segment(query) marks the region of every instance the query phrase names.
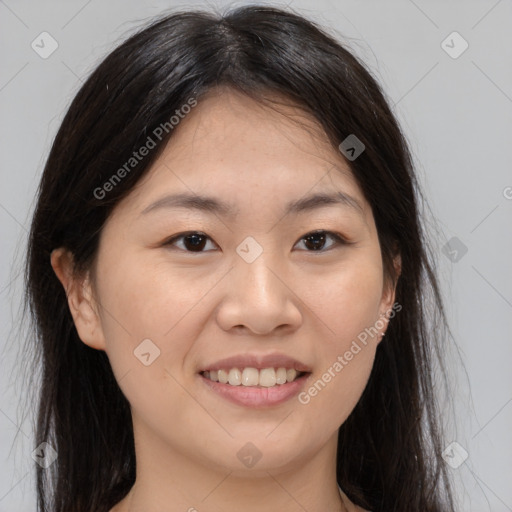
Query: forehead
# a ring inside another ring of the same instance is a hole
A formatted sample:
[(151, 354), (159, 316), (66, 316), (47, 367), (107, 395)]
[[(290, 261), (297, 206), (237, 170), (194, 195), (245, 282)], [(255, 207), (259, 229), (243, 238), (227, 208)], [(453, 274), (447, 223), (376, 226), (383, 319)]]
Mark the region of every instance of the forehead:
[(340, 192), (355, 199), (366, 210), (365, 200), (343, 155), (332, 146), (319, 123), (301, 108), (281, 102), (272, 108), (231, 89), (217, 89), (200, 98), (196, 107), (180, 120), (166, 146), (144, 178), (140, 181), (132, 197), (131, 206), (140, 211), (169, 194), (182, 193), (215, 196), (232, 205), (232, 210), (240, 211), (240, 206), (259, 208), (275, 205), (280, 208), (314, 193)]

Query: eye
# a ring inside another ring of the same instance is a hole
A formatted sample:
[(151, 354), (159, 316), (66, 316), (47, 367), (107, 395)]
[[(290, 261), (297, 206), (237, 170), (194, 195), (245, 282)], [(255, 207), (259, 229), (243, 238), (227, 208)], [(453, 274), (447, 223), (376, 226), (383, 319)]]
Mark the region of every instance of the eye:
[(189, 252), (195, 252), (199, 253), (208, 251), (203, 251), (207, 240), (212, 240), (207, 235), (201, 232), (195, 231), (191, 231), (193, 232), (183, 233), (175, 236), (168, 240), (164, 245), (174, 245), (178, 240), (183, 240), (185, 248), (181, 250)]
[(310, 250), (306, 252), (310, 252), (315, 251), (326, 252), (321, 250), (325, 245), (326, 238), (330, 238), (335, 241), (328, 248), (339, 245), (347, 245), (350, 243), (337, 233), (323, 230), (320, 230), (309, 233), (300, 239), (299, 242), (305, 241), (305, 246)]
[[(163, 245), (170, 246), (175, 245), (180, 249), (189, 252), (193, 252), (197, 253), (206, 252), (204, 249), (208, 241), (213, 242), (209, 236), (199, 231), (190, 231), (192, 232), (182, 233), (174, 236)], [(350, 244), (340, 234), (324, 230), (318, 230), (307, 234), (300, 239), (299, 242), (304, 242), (308, 252), (324, 252), (326, 240), (329, 238), (334, 241), (327, 249), (340, 245), (346, 245)], [(178, 242), (183, 242), (182, 247), (178, 247)]]

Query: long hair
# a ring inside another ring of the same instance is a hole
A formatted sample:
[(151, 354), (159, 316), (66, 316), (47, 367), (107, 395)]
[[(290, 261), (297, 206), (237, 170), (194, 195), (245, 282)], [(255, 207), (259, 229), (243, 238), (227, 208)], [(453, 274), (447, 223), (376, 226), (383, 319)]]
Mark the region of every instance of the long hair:
[[(367, 67), (326, 30), (290, 10), (254, 5), (232, 9), (222, 14), (203, 11), (177, 11), (152, 21), (113, 50), (94, 70), (73, 99), (53, 143), (41, 179), (29, 235), (25, 273), (25, 310), (29, 315), (33, 333), (26, 348), (40, 374), (35, 444), (49, 442), (59, 456), (47, 470), (36, 465), (39, 512), (106, 512), (126, 495), (135, 481), (135, 451), (129, 403), (118, 386), (105, 352), (90, 348), (79, 339), (68, 305), (66, 295), (49, 262), (54, 248), (64, 247), (73, 253), (76, 275), (88, 269), (96, 256), (102, 226), (121, 199), (127, 196), (161, 152), (174, 131), (161, 129), (177, 109), (194, 98), (200, 104), (202, 94), (218, 86), (231, 87), (269, 106), (278, 96), (300, 106), (316, 118), (335, 149), (352, 133), (365, 145), (365, 151), (349, 165), (371, 208), (376, 222), (386, 281), (396, 284), (396, 300), (403, 308), (390, 322), (384, 340), (378, 345), (374, 366), (363, 395), (339, 431), (336, 480), (354, 503), (376, 512), (439, 512), (453, 509), (449, 478), (441, 454), (442, 432), (436, 397), (433, 367), (438, 359), (442, 367), (442, 350), (448, 328), (429, 243), (421, 221), (420, 201), (422, 197), (407, 142), (378, 82)], [(97, 193), (160, 126), (159, 137), (152, 137), (156, 147), (105, 194)], [(398, 278), (392, 261), (397, 252), (401, 255), (401, 273)]]

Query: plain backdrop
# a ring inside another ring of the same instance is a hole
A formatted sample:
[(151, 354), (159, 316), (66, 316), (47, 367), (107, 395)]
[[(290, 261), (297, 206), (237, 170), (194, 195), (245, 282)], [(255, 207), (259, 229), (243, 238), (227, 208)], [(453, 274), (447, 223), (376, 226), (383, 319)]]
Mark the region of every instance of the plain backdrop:
[[(377, 1), (293, 0), (287, 3), (296, 11), (310, 17), (343, 41), (369, 65), (385, 90), (408, 139), (427, 200), (443, 233), (434, 241), (450, 325), (463, 359), (451, 358), (448, 366), (456, 382), (452, 395), (457, 413), (446, 444), (456, 441), (456, 457), (468, 456), (456, 469), (451, 467), (463, 511), (512, 511), (512, 362), (512, 155), (512, 0), (488, 1)], [(68, 105), (82, 82), (98, 62), (141, 23), (171, 8), (240, 5), (244, 2), (185, 2), (137, 0), (18, 1), (0, 0), (1, 71), (0, 76), (1, 137), (0, 222), (0, 345), (2, 370), (0, 380), (0, 512), (35, 511), (33, 441), (30, 415), (23, 417), (18, 405), (23, 387), (11, 372), (19, 357), (18, 310), (22, 289), (21, 269), (36, 189), (54, 136)], [(32, 48), (44, 36), (49, 50), (51, 41), (45, 31), (56, 41), (57, 49), (45, 59)]]

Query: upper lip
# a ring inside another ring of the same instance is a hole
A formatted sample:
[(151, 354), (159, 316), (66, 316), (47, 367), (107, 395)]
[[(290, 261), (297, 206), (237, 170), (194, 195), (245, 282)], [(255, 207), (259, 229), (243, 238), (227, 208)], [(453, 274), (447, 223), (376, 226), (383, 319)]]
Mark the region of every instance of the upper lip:
[(245, 368), (249, 367), (258, 369), (271, 368), (278, 368), (282, 367), (288, 369), (294, 369), (300, 372), (312, 372), (311, 368), (304, 363), (281, 353), (265, 354), (250, 354), (246, 353), (229, 357), (206, 365), (199, 370), (199, 372), (208, 371), (224, 370), (234, 368)]

